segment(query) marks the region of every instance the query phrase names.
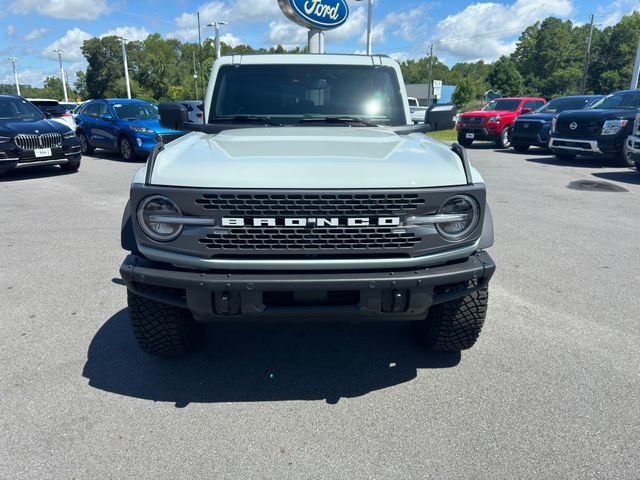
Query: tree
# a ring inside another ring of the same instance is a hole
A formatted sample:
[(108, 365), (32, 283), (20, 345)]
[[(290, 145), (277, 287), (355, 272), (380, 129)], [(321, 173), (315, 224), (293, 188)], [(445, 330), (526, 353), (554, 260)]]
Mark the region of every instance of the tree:
[[(126, 96), (126, 90), (120, 40), (115, 36), (108, 36), (101, 38), (94, 38), (84, 41), (82, 48), (82, 52), (87, 60), (88, 65), (85, 78), (87, 95), (90, 98), (123, 97)], [(128, 66), (135, 68), (130, 61)]]
[(499, 90), (503, 96), (521, 96), (524, 90), (524, 84), (523, 77), (517, 69), (515, 63), (506, 56), (503, 56), (495, 62), (488, 77), (488, 81), (491, 87), (495, 90)]
[(458, 109), (460, 109), (465, 105), (469, 103), (475, 96), (473, 84), (469, 78), (465, 77), (457, 83), (457, 86), (452, 96), (452, 100)]
[(89, 98), (88, 97), (86, 81), (86, 74), (82, 71), (78, 71), (76, 74), (76, 80), (74, 86), (76, 94), (81, 100)]

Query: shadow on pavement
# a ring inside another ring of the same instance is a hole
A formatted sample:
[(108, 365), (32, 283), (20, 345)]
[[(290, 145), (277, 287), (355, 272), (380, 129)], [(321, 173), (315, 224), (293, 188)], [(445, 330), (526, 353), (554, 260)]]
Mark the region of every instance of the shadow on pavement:
[(560, 159), (554, 156), (544, 156), (542, 157), (536, 157), (526, 158), (527, 162), (537, 163), (561, 167), (590, 168), (588, 169), (601, 168), (617, 168), (613, 160), (599, 158), (577, 157), (570, 160)]
[(88, 155), (83, 156), (83, 159), (87, 159), (104, 160), (114, 161), (122, 163), (145, 163), (147, 159), (146, 157), (137, 157), (130, 161), (125, 161), (117, 151), (105, 150), (99, 149)]
[(26, 168), (15, 170), (11, 170), (5, 173), (0, 174), (0, 182), (8, 182), (37, 179), (75, 174), (77, 172), (69, 172), (62, 170), (58, 165), (50, 165), (48, 166), (39, 166)]
[(618, 172), (605, 172), (593, 173), (592, 175), (599, 178), (607, 180), (620, 182), (629, 184), (640, 185), (640, 172), (634, 168), (627, 170), (622, 170)]
[(176, 359), (160, 359), (145, 355), (138, 349), (129, 327), (127, 310), (123, 309), (108, 320), (95, 335), (88, 350), (88, 357), (83, 373), (92, 387), (121, 395), (150, 400), (175, 403), (178, 408), (190, 403), (283, 401), (292, 400), (323, 400), (334, 405), (341, 398), (355, 397), (410, 381), (416, 377), (418, 368), (450, 368), (460, 363), (460, 353), (435, 353), (426, 351), (414, 341), (408, 323), (353, 323), (211, 324), (204, 347), (198, 352), (188, 357)]

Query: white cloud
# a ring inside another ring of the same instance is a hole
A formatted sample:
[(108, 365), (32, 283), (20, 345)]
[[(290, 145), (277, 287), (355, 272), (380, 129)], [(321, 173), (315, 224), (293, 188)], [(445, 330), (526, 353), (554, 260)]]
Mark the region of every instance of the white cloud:
[(15, 34), (15, 26), (12, 24), (8, 24), (6, 28), (6, 32), (7, 36), (11, 37), (12, 36)]
[(230, 33), (226, 33), (220, 37), (221, 41), (222, 42), (231, 47), (235, 47), (242, 44), (242, 42), (239, 37), (235, 36), (234, 35)]
[(89, 20), (93, 20), (111, 11), (111, 7), (108, 5), (107, 0), (92, 0), (89, 2), (86, 0), (16, 0), (11, 4), (10, 11), (15, 14), (20, 14), (24, 15), (34, 13), (59, 19)]
[(623, 16), (631, 13), (640, 10), (640, 1), (636, 0), (615, 0), (606, 7), (600, 6), (598, 9), (596, 17), (601, 21), (597, 22), (600, 23), (605, 27), (612, 26), (619, 22)]
[(24, 40), (31, 41), (41, 37), (41, 36), (50, 31), (50, 29), (46, 28), (38, 28), (33, 30), (24, 36)]
[(65, 35), (52, 43), (43, 50), (40, 54), (41, 57), (53, 60), (57, 60), (57, 53), (53, 52), (53, 50), (58, 49), (64, 50), (63, 57), (64, 60), (73, 61), (79, 61), (84, 60), (81, 50), (83, 42), (93, 37), (94, 36), (76, 27), (67, 31)]
[(126, 27), (118, 27), (114, 29), (107, 31), (99, 37), (114, 36), (123, 37), (130, 41), (142, 41), (146, 39), (150, 34), (144, 27), (124, 26)]
[(285, 19), (286, 20), (275, 20), (270, 22), (267, 34), (267, 41), (274, 46), (277, 45), (282, 45), (287, 49), (291, 49), (303, 45), (307, 43), (308, 30), (305, 29)]
[(449, 16), (437, 24), (433, 41), (436, 45), (439, 53), (449, 53), (454, 57), (460, 60), (472, 60), (481, 59), (492, 61), (502, 55), (510, 54), (515, 48), (514, 36), (518, 35), (528, 26), (549, 16), (555, 16), (566, 18), (572, 14), (573, 10), (572, 0), (541, 0), (534, 2), (527, 0), (518, 0), (509, 5), (488, 2), (472, 4), (456, 14)]

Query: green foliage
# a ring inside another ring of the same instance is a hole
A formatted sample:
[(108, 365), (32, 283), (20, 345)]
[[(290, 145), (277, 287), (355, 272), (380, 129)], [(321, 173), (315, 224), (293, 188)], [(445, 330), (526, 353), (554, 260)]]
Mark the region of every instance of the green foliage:
[(461, 108), (475, 98), (474, 86), (469, 77), (465, 77), (457, 83), (457, 87), (452, 95), (452, 101), (456, 106), (459, 110)]
[(504, 97), (509, 97), (522, 95), (524, 91), (524, 81), (522, 76), (516, 67), (516, 65), (512, 60), (505, 56), (503, 56), (495, 62), (487, 79), (492, 89), (500, 91)]

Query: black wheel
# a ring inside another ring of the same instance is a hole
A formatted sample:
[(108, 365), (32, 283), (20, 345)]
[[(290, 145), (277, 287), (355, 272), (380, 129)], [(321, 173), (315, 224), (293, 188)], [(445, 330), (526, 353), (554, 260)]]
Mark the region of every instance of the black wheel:
[(90, 144), (88, 139), (84, 133), (82, 132), (78, 132), (77, 135), (80, 142), (81, 152), (84, 155), (88, 155), (92, 153), (93, 153), (94, 149)]
[[(413, 323), (415, 333), (419, 339), (428, 349), (440, 351), (459, 351), (471, 348), (475, 343), (481, 332), (486, 315), (488, 302), (488, 287), (483, 287), (478, 290), (462, 298), (441, 304), (435, 305), (431, 308), (425, 320), (419, 321)], [(468, 288), (468, 283), (462, 283), (445, 288), (444, 292), (458, 291)]]
[(467, 139), (467, 138), (462, 136), (458, 136), (458, 142), (461, 146), (466, 147), (468, 147), (472, 145), (473, 141), (473, 139)]
[(570, 161), (576, 158), (577, 155), (576, 154), (556, 153), (555, 154), (556, 158), (566, 161)]
[(515, 151), (521, 153), (525, 153), (529, 150), (530, 146), (531, 145), (521, 144), (514, 144), (513, 147)]
[(511, 130), (510, 128), (505, 128), (500, 135), (496, 141), (496, 143), (499, 148), (509, 148), (511, 144), (510, 138)]
[(130, 141), (127, 136), (122, 136), (119, 141), (118, 144), (119, 151), (122, 157), (126, 161), (132, 161), (135, 157), (135, 152), (132, 145)]
[(634, 161), (628, 144), (628, 140), (625, 138), (622, 151), (617, 154), (615, 160), (616, 165), (622, 167), (634, 167)]
[(79, 159), (75, 161), (71, 161), (67, 163), (59, 165), (62, 170), (68, 172), (76, 172), (80, 168), (81, 160)]
[(195, 323), (189, 311), (144, 298), (128, 290), (127, 294), (129, 313), (129, 317), (133, 332), (139, 346), (145, 353), (156, 356), (168, 357), (184, 355), (194, 350), (202, 341), (204, 334), (204, 325)]

